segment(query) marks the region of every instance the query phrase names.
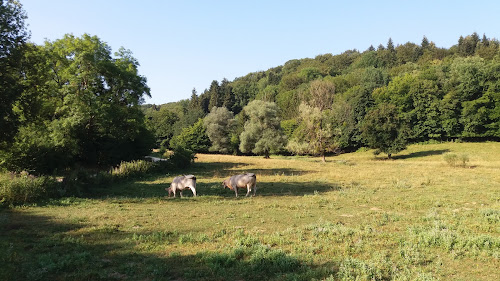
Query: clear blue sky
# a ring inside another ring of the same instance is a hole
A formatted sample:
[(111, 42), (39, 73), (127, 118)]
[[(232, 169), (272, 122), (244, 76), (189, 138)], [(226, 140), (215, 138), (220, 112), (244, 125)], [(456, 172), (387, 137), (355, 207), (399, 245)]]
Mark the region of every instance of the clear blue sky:
[(365, 50), (371, 45), (376, 47), (381, 43), (385, 45), (390, 36), (396, 45), (408, 42), (420, 43), (424, 35), (438, 46), (448, 48), (456, 43), (460, 35), (467, 35), (477, 32), (481, 37), (484, 33), (490, 38), (500, 38), (500, 2), (479, 0), (473, 1), (317, 1), (276, 1), (268, 0), (236, 1), (196, 1), (182, 0), (176, 1), (144, 0), (140, 1), (118, 0), (20, 0), (27, 12), (31, 41), (41, 45), (45, 39), (53, 41), (68, 33), (80, 36), (84, 33), (96, 35), (115, 51), (122, 46), (131, 50), (140, 63), (140, 74), (147, 77), (152, 97), (145, 102), (159, 104), (190, 98), (192, 88), (196, 88), (199, 94), (210, 85), (212, 80), (233, 79), (256, 71), (265, 70), (282, 64), (291, 59), (305, 58), (327, 53), (338, 54), (349, 49)]

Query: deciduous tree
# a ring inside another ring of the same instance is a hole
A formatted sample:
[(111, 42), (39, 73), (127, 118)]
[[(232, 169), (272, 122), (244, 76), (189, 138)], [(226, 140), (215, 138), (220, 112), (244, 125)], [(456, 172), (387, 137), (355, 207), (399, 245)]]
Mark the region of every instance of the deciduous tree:
[(244, 126), (244, 130), (240, 136), (240, 149), (243, 153), (247, 153), (251, 152), (260, 155), (264, 155), (265, 158), (269, 158), (270, 154), (278, 152), (285, 145), (285, 138), (280, 126), (280, 121), (278, 117), (278, 109), (275, 103), (271, 102), (266, 102), (259, 100), (254, 100), (244, 107), (244, 113), (249, 117)]
[(235, 125), (235, 121), (233, 113), (229, 111), (226, 107), (214, 107), (208, 115), (204, 119), (204, 124), (206, 128), (206, 132), (212, 144), (209, 150), (222, 153), (232, 153), (233, 149), (231, 141), (232, 133)]
[[(38, 165), (34, 172), (46, 172), (78, 163), (91, 166), (105, 166), (140, 157), (148, 153), (153, 145), (153, 138), (145, 126), (144, 116), (139, 106), (145, 96), (149, 96), (149, 89), (146, 84), (146, 79), (138, 74), (138, 63), (129, 50), (120, 49), (112, 57), (111, 48), (97, 37), (85, 34), (80, 38), (69, 35), (53, 42), (46, 42), (45, 46), (34, 46), (27, 55), (29, 67), (24, 68), (25, 85), (19, 105), (22, 114), (23, 124), (12, 145), (5, 152), (5, 163), (19, 163), (9, 168), (20, 170)], [(38, 135), (43, 137), (41, 142), (32, 142), (30, 138)], [(43, 159), (45, 166), (36, 164), (39, 159)], [(21, 150), (25, 150), (24, 154), (17, 154)], [(30, 101), (27, 106), (24, 101)]]
[(20, 97), (22, 90), (21, 78), (21, 70), (22, 48), (28, 38), (29, 34), (25, 26), (26, 14), (21, 5), (18, 1), (8, 0), (0, 0), (0, 129), (0, 148), (8, 142), (10, 142), (16, 133), (19, 124), (18, 116), (13, 110), (13, 104)]
[(326, 122), (328, 115), (328, 111), (323, 111), (319, 108), (310, 106), (304, 103), (302, 103), (299, 108), (300, 113), (299, 116), (299, 124), (287, 146), (288, 149), (293, 152), (300, 155), (307, 154), (321, 156), (323, 162), (326, 162), (325, 154), (336, 149), (338, 146), (335, 142), (334, 135), (334, 131), (330, 123)]
[(366, 142), (371, 148), (375, 148), (377, 153), (381, 152), (389, 154), (388, 155), (389, 160), (392, 155), (406, 149), (407, 142), (406, 133), (406, 126), (399, 116), (396, 108), (393, 104), (380, 103), (375, 108), (368, 112), (361, 127), (362, 135)]

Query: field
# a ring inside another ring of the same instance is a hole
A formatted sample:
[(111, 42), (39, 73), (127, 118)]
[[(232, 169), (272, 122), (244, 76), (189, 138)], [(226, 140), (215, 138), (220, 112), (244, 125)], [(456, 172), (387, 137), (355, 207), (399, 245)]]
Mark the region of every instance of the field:
[[(193, 198), (188, 190), (183, 198), (168, 198), (165, 189), (175, 175), (156, 176), (95, 190), (96, 195), (90, 198), (65, 198), (35, 205), (0, 210), (0, 280), (500, 280), (500, 143), (447, 143), (441, 144), (413, 145), (390, 160), (374, 156), (370, 150), (328, 157), (325, 164), (319, 158), (274, 156), (270, 158), (211, 155), (198, 155), (194, 167), (186, 172), (197, 175), (199, 197)], [(257, 175), (257, 197), (235, 197), (233, 192), (223, 189), (221, 182), (228, 175), (250, 171)], [(463, 166), (450, 166), (445, 160), (445, 154), (468, 155), (469, 161)]]

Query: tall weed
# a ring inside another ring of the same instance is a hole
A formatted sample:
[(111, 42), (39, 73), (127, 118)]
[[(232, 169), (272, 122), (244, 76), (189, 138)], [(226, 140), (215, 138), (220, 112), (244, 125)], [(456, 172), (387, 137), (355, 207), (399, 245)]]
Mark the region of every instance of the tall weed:
[(58, 195), (58, 191), (56, 182), (54, 178), (46, 176), (37, 177), (30, 175), (26, 172), (18, 174), (11, 173), (8, 179), (1, 180), (0, 185), (0, 205), (23, 204), (29, 203), (38, 200), (48, 198), (52, 196)]

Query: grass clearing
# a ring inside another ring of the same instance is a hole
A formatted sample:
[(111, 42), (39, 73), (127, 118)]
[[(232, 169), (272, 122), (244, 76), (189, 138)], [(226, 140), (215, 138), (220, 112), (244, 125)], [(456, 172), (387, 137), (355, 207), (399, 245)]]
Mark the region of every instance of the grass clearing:
[[(96, 196), (89, 198), (64, 198), (30, 206), (0, 210), (0, 262), (0, 280), (410, 280), (499, 280), (500, 251), (500, 143), (446, 143), (442, 144), (413, 145), (390, 160), (375, 158), (369, 150), (326, 158), (328, 163), (322, 163), (319, 158), (275, 156), (270, 159), (221, 155), (199, 155), (193, 168), (186, 172), (196, 174), (198, 198), (167, 198), (164, 189), (176, 175), (170, 174), (110, 186), (96, 190)], [(221, 183), (226, 176), (250, 171), (257, 175), (257, 196), (252, 198), (234, 198), (234, 193), (223, 189)], [(448, 153), (470, 156), (466, 167), (450, 166), (443, 157)]]

